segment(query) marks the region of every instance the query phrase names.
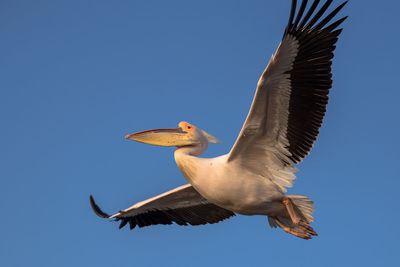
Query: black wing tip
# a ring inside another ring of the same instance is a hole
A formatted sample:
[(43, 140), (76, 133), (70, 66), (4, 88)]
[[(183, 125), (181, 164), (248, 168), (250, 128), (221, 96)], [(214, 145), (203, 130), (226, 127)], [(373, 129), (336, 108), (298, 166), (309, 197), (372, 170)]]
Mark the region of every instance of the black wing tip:
[(101, 210), (99, 206), (95, 203), (93, 196), (90, 193), (90, 204), (93, 210), (96, 215), (102, 218), (110, 218), (110, 215), (109, 215)]
[(127, 219), (122, 219), (122, 220), (119, 226), (119, 229), (121, 229), (130, 221)]
[[(315, 15), (314, 13), (317, 7), (321, 0), (314, 0), (306, 15), (304, 17), (302, 16), (305, 10), (308, 0), (302, 0), (301, 6), (297, 12), (296, 21), (293, 23), (294, 16), (296, 15), (296, 8), (297, 0), (292, 0), (291, 10), (290, 12), (289, 21), (284, 32), (284, 36), (289, 32), (293, 30), (298, 27), (306, 30), (315, 28), (319, 30), (329, 22), (329, 20), (333, 18), (350, 0), (347, 0), (343, 2), (332, 12), (328, 16), (332, 15), (332, 17), (328, 19), (325, 23), (319, 23), (316, 27), (315, 23), (320, 19), (331, 4), (332, 4), (333, 0), (326, 0), (325, 2), (318, 12)], [(336, 27), (344, 21), (348, 17), (346, 16), (342, 21), (342, 18)], [(300, 25), (297, 24), (300, 23)]]

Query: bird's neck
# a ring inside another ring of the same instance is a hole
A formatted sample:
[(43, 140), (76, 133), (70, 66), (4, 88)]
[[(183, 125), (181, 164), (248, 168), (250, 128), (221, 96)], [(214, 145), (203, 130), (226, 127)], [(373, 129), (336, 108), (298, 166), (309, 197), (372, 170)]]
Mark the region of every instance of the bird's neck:
[(206, 143), (202, 143), (198, 145), (188, 146), (181, 147), (176, 150), (175, 153), (176, 155), (177, 153), (180, 155), (195, 156), (195, 157), (199, 156), (204, 152), (205, 152), (208, 146), (208, 144)]
[(180, 170), (189, 183), (193, 184), (193, 183), (197, 176), (197, 170), (199, 165), (199, 161), (203, 160), (202, 159), (197, 157), (198, 156), (206, 150), (207, 146), (205, 148), (200, 146), (186, 146), (177, 149), (174, 154), (175, 158), (175, 160)]

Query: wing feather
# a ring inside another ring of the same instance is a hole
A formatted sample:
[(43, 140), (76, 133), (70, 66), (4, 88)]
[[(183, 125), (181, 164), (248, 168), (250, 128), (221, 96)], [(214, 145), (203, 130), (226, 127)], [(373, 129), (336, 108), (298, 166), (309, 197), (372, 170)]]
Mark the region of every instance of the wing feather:
[(90, 202), (94, 211), (99, 217), (106, 218), (115, 218), (116, 221), (120, 221), (119, 230), (129, 223), (130, 229), (137, 227), (142, 227), (160, 224), (170, 224), (175, 223), (179, 225), (198, 225), (210, 223), (215, 223), (229, 218), (235, 215), (232, 211), (227, 210), (209, 202), (203, 197), (189, 184), (187, 184), (160, 195), (138, 203), (128, 208), (113, 215), (109, 215), (103, 212), (95, 202), (92, 196), (90, 196)]
[(235, 160), (243, 163), (243, 167), (251, 170), (265, 177), (271, 178), (285, 191), (285, 187), (291, 186), (294, 178), (294, 163), (299, 163), (310, 151), (319, 133), (326, 110), (329, 90), (332, 85), (331, 65), (335, 46), (342, 29), (335, 30), (347, 17), (342, 18), (326, 26), (348, 2), (346, 1), (337, 7), (327, 15), (323, 17), (334, 0), (327, 0), (314, 15), (320, 1), (315, 0), (302, 19), (308, 0), (303, 0), (296, 16), (297, 0), (292, 0), (292, 7), (289, 18), (289, 22), (286, 28), (281, 42), (279, 46), (259, 80), (251, 108), (241, 131), (228, 157), (228, 162)]

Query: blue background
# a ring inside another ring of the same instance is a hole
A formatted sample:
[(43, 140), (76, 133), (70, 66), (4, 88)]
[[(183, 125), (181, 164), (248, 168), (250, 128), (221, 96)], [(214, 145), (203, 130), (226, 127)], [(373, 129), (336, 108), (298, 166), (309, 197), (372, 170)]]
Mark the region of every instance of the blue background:
[(110, 213), (186, 183), (174, 162), (173, 149), (150, 146), (123, 139), (124, 135), (142, 130), (176, 126), (179, 121), (187, 120), (223, 140), (221, 144), (211, 146), (204, 156), (211, 157), (227, 153), (235, 140), (249, 109), (258, 79), (278, 45), (289, 15), (290, 1), (175, 0), (163, 1), (26, 1), (2, 0), (0, 4), (0, 239), (0, 266), (294, 266), (398, 266), (399, 212), (398, 189), (400, 185), (397, 158), (399, 150), (399, 42), (398, 1), (350, 1), (339, 17), (349, 15), (336, 51), (333, 67), (334, 83), (323, 128), (311, 154), (301, 164), (292, 194), (306, 194), (316, 202), (314, 227), (320, 236), (308, 242), (271, 228), (263, 216), (238, 216), (219, 224), (195, 227), (165, 226), (118, 230), (118, 224), (99, 219), (91, 210), (88, 196), (93, 193), (101, 208)]

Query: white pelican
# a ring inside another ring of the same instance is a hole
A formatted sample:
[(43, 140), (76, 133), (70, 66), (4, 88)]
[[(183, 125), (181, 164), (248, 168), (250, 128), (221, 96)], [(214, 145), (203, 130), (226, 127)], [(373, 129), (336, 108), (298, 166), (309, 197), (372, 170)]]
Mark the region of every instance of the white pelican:
[(101, 211), (90, 195), (90, 202), (95, 213), (104, 218), (113, 218), (117, 221), (121, 221), (120, 228), (129, 223), (131, 228), (159, 224), (197, 225), (218, 222), (238, 214), (247, 215), (267, 215), (271, 227), (280, 227), (286, 232), (304, 239), (309, 239), (317, 234), (310, 225), (312, 221), (313, 203), (308, 197), (297, 195), (285, 195), (286, 187), (291, 187), (295, 178), (296, 164), (300, 162), (310, 151), (316, 139), (326, 111), (329, 90), (332, 84), (331, 63), (335, 46), (342, 29), (336, 29), (347, 17), (328, 24), (348, 1), (343, 3), (323, 18), (322, 17), (333, 0), (327, 0), (318, 11), (314, 13), (320, 1), (315, 0), (305, 13), (308, 0), (303, 0), (296, 13), (297, 0), (292, 0), (292, 4), (289, 21), (279, 46), (259, 80), (251, 108), (241, 131), (234, 145), (229, 153), (215, 158), (198, 158), (211, 143), (218, 143), (218, 139), (195, 126), (186, 122), (180, 122), (178, 128), (150, 130), (127, 135), (127, 139), (159, 146), (176, 146), (175, 159), (179, 168), (189, 183), (160, 195), (138, 203), (111, 216)]

